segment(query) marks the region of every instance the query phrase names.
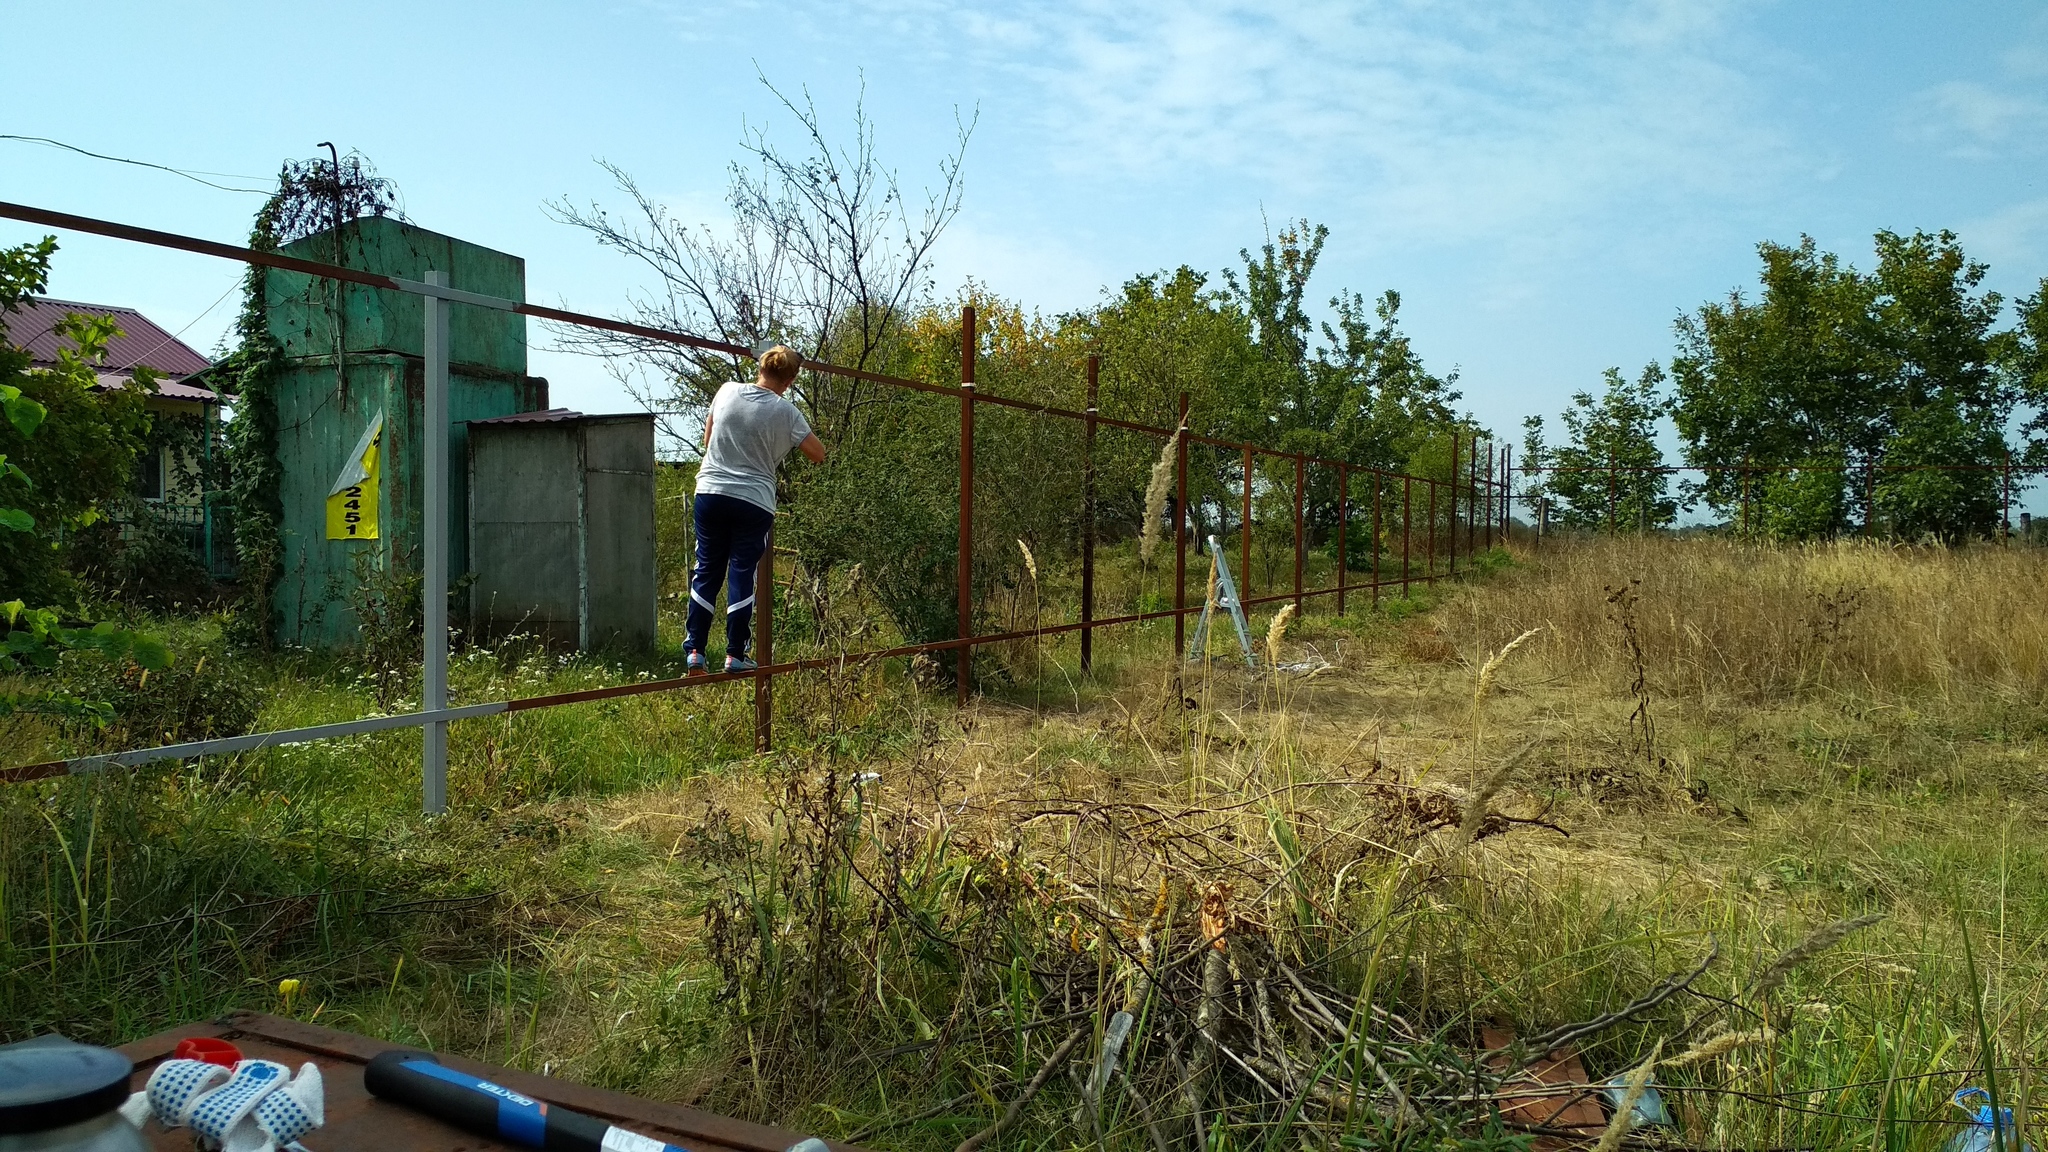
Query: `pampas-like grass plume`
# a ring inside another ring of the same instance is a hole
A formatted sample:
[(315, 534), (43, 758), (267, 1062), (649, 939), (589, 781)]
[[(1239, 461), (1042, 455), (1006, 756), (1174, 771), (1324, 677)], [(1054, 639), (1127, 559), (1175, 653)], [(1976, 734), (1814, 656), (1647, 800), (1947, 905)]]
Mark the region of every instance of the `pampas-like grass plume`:
[(1270, 625), (1265, 640), (1270, 665), (1278, 667), (1279, 662), (1280, 645), (1296, 613), (1296, 607), (1291, 603), (1282, 607), (1275, 615)]
[(1038, 569), (1034, 556), (1025, 541), (1019, 538), (1017, 542), (1029, 575), (1035, 585), (1038, 580)]
[(1767, 996), (1782, 984), (1792, 970), (1809, 959), (1831, 948), (1853, 933), (1875, 924), (1884, 918), (1882, 912), (1835, 921), (1816, 930), (1779, 956), (1757, 980), (1753, 988), (1753, 995), (1759, 999)]
[(1633, 1125), (1635, 1108), (1645, 1093), (1653, 1070), (1659, 1061), (1663, 1043), (1660, 1038), (1654, 1046), (1651, 1055), (1630, 1074), (1625, 1093), (1616, 1106), (1614, 1116), (1594, 1148), (1594, 1152), (1616, 1152)]
[(1494, 681), (1497, 672), (1512, 652), (1539, 633), (1542, 629), (1538, 627), (1529, 629), (1510, 641), (1489, 658), (1482, 667), (1477, 682), (1474, 695), (1475, 704), (1484, 698)]
[(1177, 429), (1166, 443), (1151, 471), (1145, 497), (1145, 517), (1140, 543), (1140, 559), (1148, 563), (1162, 535), (1166, 501), (1176, 477), (1177, 452), (1182, 433)]
[(1730, 1031), (1705, 1039), (1678, 1056), (1663, 1061), (1663, 1066), (1680, 1067), (1701, 1063), (1727, 1055), (1737, 1050), (1768, 1042), (1775, 1038), (1775, 1033), (1769, 1027), (1753, 1031)]

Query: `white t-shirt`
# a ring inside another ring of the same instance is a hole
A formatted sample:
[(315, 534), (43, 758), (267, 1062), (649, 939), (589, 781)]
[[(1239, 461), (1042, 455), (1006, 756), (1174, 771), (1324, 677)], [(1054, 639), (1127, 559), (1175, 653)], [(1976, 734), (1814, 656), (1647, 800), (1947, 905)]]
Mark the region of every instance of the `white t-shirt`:
[(776, 507), (775, 478), (780, 461), (812, 433), (809, 424), (795, 404), (765, 387), (748, 382), (729, 382), (720, 387), (710, 407), (711, 435), (697, 474), (696, 492), (721, 494), (748, 501), (773, 513)]

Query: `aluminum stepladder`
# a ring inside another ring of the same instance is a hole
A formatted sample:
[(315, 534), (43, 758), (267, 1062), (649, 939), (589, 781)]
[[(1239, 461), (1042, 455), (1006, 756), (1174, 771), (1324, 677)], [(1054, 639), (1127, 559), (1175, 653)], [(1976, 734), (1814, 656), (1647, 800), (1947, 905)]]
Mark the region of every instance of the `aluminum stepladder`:
[(1212, 562), (1208, 594), (1186, 654), (1186, 661), (1193, 662), (1206, 655), (1206, 647), (1212, 615), (1219, 607), (1227, 609), (1233, 622), (1243, 658), (1248, 668), (1257, 671), (1257, 661), (1250, 641), (1248, 627), (1232, 573), (1217, 536), (1213, 534), (1206, 536)]

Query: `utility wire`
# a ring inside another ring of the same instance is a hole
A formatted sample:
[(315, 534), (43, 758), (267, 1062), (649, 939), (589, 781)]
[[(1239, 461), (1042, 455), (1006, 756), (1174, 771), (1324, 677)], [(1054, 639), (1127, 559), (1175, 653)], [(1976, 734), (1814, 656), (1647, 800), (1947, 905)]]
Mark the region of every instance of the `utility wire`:
[(156, 352), (179, 338), (217, 308), (242, 282), (238, 276), (228, 287), (210, 306), (176, 332), (172, 333), (123, 367), (115, 370), (117, 374), (131, 371)]
[(10, 140), (40, 144), (55, 147), (98, 159), (165, 171), (219, 190), (243, 193), (269, 195), (272, 190), (265, 188), (234, 187), (209, 180), (205, 176), (217, 176), (227, 179), (258, 181), (265, 178), (235, 174), (185, 170), (157, 163), (101, 154), (60, 141), (43, 137), (0, 134), (0, 140)]

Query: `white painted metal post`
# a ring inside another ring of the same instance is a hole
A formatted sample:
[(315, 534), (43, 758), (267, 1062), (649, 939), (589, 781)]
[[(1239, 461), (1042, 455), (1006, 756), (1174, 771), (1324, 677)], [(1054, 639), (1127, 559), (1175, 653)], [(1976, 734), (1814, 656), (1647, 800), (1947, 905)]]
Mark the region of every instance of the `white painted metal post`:
[[(424, 641), (422, 710), (437, 711), (446, 708), (447, 621), (448, 445), (449, 302), (430, 295), (422, 297), (425, 310), (423, 405), (424, 485), (423, 514), (424, 543), (423, 620)], [(430, 815), (443, 813), (447, 806), (447, 721), (433, 721), (423, 727), (423, 811)], [(427, 285), (447, 286), (447, 273), (428, 270), (425, 275)]]

